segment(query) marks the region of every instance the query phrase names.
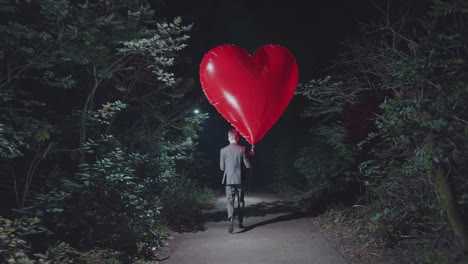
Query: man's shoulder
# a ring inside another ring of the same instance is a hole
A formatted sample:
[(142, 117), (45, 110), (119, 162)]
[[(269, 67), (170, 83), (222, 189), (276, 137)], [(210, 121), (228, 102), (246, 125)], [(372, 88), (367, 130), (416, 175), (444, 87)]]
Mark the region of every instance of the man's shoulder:
[(224, 151), (228, 149), (240, 149), (244, 150), (245, 148), (244, 146), (240, 145), (237, 143), (232, 143), (222, 148), (221, 151)]
[(228, 145), (226, 146), (222, 148), (221, 147), (221, 151), (224, 151), (228, 149), (229, 147), (230, 149), (230, 145)]
[(231, 144), (233, 149), (234, 147), (235, 149), (244, 151), (245, 149), (245, 147), (237, 143), (233, 144)]

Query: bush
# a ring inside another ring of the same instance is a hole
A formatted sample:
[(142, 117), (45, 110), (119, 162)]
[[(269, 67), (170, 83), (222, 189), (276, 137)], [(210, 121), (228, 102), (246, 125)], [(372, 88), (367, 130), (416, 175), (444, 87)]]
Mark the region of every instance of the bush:
[(0, 259), (4, 263), (34, 263), (33, 254), (30, 250), (27, 240), (27, 236), (45, 231), (39, 226), (40, 220), (37, 218), (24, 218), (11, 220), (7, 218), (0, 217)]
[(109, 246), (115, 249), (135, 251), (145, 254), (149, 252), (161, 242), (165, 233), (159, 216), (161, 207), (158, 197), (153, 196), (152, 187), (158, 179), (146, 177), (144, 173), (140, 174), (136, 173), (137, 168), (146, 162), (145, 157), (137, 153), (128, 153), (113, 136), (108, 136), (96, 141), (90, 141), (84, 144), (83, 148), (87, 153), (88, 163), (80, 163), (78, 172), (70, 178), (61, 178), (49, 184), (49, 191), (44, 194), (37, 194), (34, 201), (35, 205), (22, 211), (30, 211), (45, 219), (48, 227), (55, 232), (56, 238), (62, 239), (76, 243), (82, 239), (81, 246)]
[(203, 188), (194, 181), (184, 175), (180, 175), (174, 178), (163, 186), (164, 194), (161, 198), (161, 202), (166, 205), (162, 210), (163, 216), (170, 225), (176, 225), (182, 222), (186, 221), (190, 222), (193, 217), (201, 210), (206, 209), (213, 205), (216, 197), (214, 191), (208, 188)]
[(48, 248), (44, 254), (36, 252), (34, 248), (31, 247), (31, 242), (35, 236), (45, 237), (48, 232), (45, 228), (39, 225), (41, 221), (37, 218), (28, 218), (24, 217), (16, 219), (11, 219), (0, 217), (0, 259), (2, 263), (23, 264), (46, 263), (61, 263), (59, 264), (73, 263), (73, 259), (79, 255), (79, 252), (78, 252), (65, 243), (47, 244)]

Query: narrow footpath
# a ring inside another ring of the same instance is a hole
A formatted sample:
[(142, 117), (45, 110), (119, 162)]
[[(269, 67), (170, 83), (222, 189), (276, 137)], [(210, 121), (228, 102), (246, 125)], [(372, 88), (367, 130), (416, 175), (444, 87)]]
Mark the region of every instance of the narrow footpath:
[(292, 202), (274, 195), (262, 193), (247, 193), (244, 223), (245, 228), (239, 229), (236, 224), (233, 235), (228, 233), (228, 224), (226, 220), (226, 201), (225, 197), (219, 197), (213, 209), (204, 213), (204, 223), (202, 228), (184, 233), (184, 237), (170, 254), (159, 263), (166, 264), (232, 264), (293, 263), (316, 264), (345, 264), (349, 263), (326, 238), (320, 232), (312, 222), (312, 214), (303, 212), (297, 209)]

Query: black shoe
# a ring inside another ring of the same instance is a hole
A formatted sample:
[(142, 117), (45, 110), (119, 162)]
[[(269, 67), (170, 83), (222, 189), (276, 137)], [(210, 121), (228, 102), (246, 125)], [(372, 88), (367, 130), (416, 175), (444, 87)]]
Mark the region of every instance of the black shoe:
[(232, 234), (234, 229), (234, 223), (232, 219), (230, 221), (229, 219), (229, 224), (228, 231), (231, 235)]
[(238, 226), (240, 229), (243, 229), (244, 227), (242, 223), (239, 223)]

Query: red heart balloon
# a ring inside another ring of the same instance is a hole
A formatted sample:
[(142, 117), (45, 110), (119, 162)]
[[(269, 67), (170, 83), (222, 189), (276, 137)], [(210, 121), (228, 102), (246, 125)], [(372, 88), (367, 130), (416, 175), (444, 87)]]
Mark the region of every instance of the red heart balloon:
[(298, 67), (295, 59), (288, 49), (278, 45), (266, 45), (258, 49), (252, 56), (242, 48), (231, 44), (216, 47), (207, 52), (201, 61), (199, 74), (202, 88), (208, 100), (227, 121), (252, 145), (256, 144), (271, 128), (281, 116), (293, 97), (298, 84)]

